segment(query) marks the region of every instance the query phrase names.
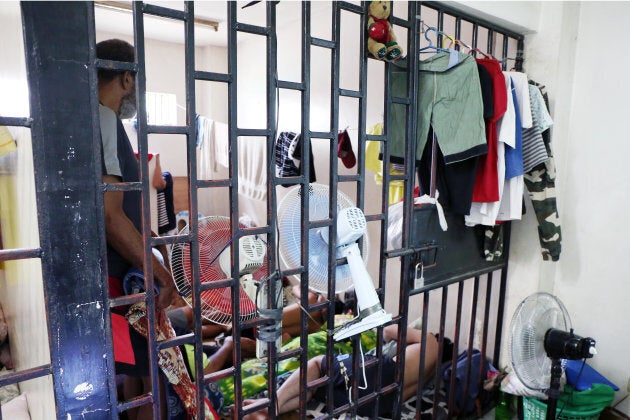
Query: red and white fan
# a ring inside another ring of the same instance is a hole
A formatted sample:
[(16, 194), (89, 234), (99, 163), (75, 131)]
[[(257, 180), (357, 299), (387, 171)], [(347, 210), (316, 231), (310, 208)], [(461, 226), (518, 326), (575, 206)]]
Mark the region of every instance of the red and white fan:
[[(228, 279), (231, 272), (231, 258), (230, 247), (231, 243), (230, 218), (223, 216), (209, 216), (199, 219), (198, 226), (199, 252), (199, 276), (201, 284)], [(265, 242), (259, 238), (252, 236), (245, 236), (239, 240), (237, 248), (239, 252), (239, 272), (241, 284), (239, 288), (239, 320), (246, 320), (258, 316), (255, 303), (256, 283), (267, 274), (267, 267), (265, 257)], [(231, 287), (226, 287), (201, 291), (201, 312), (203, 317), (211, 322), (223, 325), (231, 325), (233, 313)], [(189, 243), (172, 245), (170, 256), (171, 269), (178, 291), (187, 303), (192, 306), (192, 275), (191, 252)], [(189, 231), (187, 225), (178, 233), (186, 235)]]

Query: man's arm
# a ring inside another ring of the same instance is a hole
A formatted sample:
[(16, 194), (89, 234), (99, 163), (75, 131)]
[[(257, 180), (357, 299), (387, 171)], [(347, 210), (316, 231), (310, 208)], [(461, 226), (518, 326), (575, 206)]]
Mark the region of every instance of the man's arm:
[[(123, 192), (116, 191), (104, 193), (104, 204), (106, 235), (107, 242), (111, 246), (131, 264), (144, 270), (144, 244), (142, 236), (124, 212), (123, 207)], [(153, 277), (160, 291), (156, 301), (157, 310), (170, 306), (174, 291), (174, 282), (169, 271), (152, 254)], [(107, 183), (116, 183), (121, 182), (117, 176), (103, 175), (103, 181)]]

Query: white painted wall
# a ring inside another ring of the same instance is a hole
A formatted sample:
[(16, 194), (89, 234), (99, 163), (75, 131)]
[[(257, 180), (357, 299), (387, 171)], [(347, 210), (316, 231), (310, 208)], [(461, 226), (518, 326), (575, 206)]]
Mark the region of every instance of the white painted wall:
[[(491, 19), (493, 14), (504, 21), (510, 21), (532, 33), (526, 37), (525, 69), (530, 76), (548, 87), (554, 120), (553, 143), (556, 158), (558, 203), (563, 227), (563, 251), (559, 262), (543, 262), (540, 253), (534, 213), (530, 204), (523, 220), (513, 224), (505, 332), (513, 311), (522, 298), (537, 290), (549, 291), (559, 296), (569, 310), (577, 333), (594, 337), (598, 342), (599, 354), (590, 362), (594, 367), (625, 390), (630, 374), (630, 365), (625, 357), (630, 344), (630, 322), (623, 312), (630, 290), (625, 260), (629, 248), (626, 243), (630, 233), (622, 214), (627, 205), (628, 177), (624, 167), (629, 145), (626, 125), (630, 88), (623, 78), (630, 59), (622, 50), (628, 32), (623, 19), (630, 14), (630, 2), (466, 2), (467, 6), (477, 8)], [(0, 29), (3, 54), (14, 58), (0, 66), (0, 81), (9, 78), (24, 78), (23, 61), (19, 20), (12, 13), (10, 4), (0, 2)], [(379, 90), (383, 67), (370, 61), (368, 125), (379, 120), (381, 112)], [(170, 63), (160, 61), (148, 71), (168, 71), (168, 75), (149, 76), (148, 83), (156, 82), (156, 89), (171, 85), (170, 79), (183, 72), (183, 68), (169, 67)], [(213, 98), (211, 103), (198, 102), (198, 109), (217, 119), (227, 118), (225, 95), (215, 103), (214, 99), (223, 92), (215, 92), (205, 97)], [(226, 58), (222, 50), (204, 47), (198, 56), (199, 61), (206, 60), (209, 67), (217, 65), (213, 72), (225, 69)], [(280, 53), (280, 76), (291, 81), (301, 65), (291, 54)], [(316, 161), (320, 182), (327, 182), (328, 166), (326, 145), (317, 145)], [(265, 71), (260, 61), (254, 61), (256, 65), (239, 67), (239, 83), (260, 89), (257, 79), (247, 79), (248, 72)], [(281, 103), (281, 126), (300, 127), (294, 118), (295, 112), (288, 96)], [(356, 136), (353, 131), (354, 112), (344, 107), (340, 112), (340, 125), (348, 124), (356, 151)], [(293, 50), (300, 32), (288, 27), (282, 41)], [(176, 174), (180, 169), (181, 154), (163, 166)], [(257, 57), (255, 48), (243, 44), (238, 51), (251, 57)], [(323, 85), (329, 68), (324, 65), (320, 72), (311, 73)], [(343, 70), (355, 66), (342, 62), (342, 80), (352, 84), (352, 77)], [(326, 115), (325, 106), (314, 99), (315, 115)], [(356, 34), (343, 32), (343, 42), (351, 45)], [(170, 57), (180, 56), (175, 47), (163, 45)], [(377, 209), (380, 204), (368, 199), (366, 210)], [(376, 261), (369, 261), (370, 272), (375, 273)], [(328, 15), (317, 16), (316, 21), (326, 21)], [(314, 126), (322, 122), (317, 117)]]
[[(630, 364), (627, 359), (630, 342), (630, 319), (624, 312), (630, 293), (626, 263), (630, 228), (624, 218), (630, 184), (625, 158), (630, 151), (626, 124), (629, 107), (630, 87), (616, 70), (630, 66), (630, 58), (625, 54), (619, 54), (619, 45), (608, 40), (623, 39), (629, 35), (625, 19), (630, 13), (630, 2), (599, 2), (563, 3), (543, 2), (539, 34), (532, 36), (532, 46), (540, 46), (541, 53), (556, 57), (555, 68), (532, 64), (531, 73), (541, 79), (547, 76), (555, 102), (552, 106), (556, 124), (554, 138), (558, 170), (557, 189), (563, 232), (563, 251), (561, 259), (554, 268), (540, 267), (539, 283), (541, 288), (551, 289), (565, 304), (570, 312), (576, 333), (594, 337), (598, 342), (598, 353), (591, 364), (625, 391), (630, 377)], [(611, 57), (612, 65), (602, 65), (602, 57)], [(524, 272), (514, 279), (524, 278)], [(556, 17), (555, 22), (550, 21), (551, 15)]]

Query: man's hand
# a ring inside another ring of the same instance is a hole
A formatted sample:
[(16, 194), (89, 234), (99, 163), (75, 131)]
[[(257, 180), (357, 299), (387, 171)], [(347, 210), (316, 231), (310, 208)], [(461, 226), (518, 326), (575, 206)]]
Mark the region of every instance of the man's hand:
[(159, 293), (156, 299), (156, 310), (164, 309), (171, 305), (177, 296), (174, 281), (169, 271), (163, 266), (156, 261), (153, 262), (158, 264), (158, 266), (154, 266), (154, 280), (158, 286), (159, 290)]

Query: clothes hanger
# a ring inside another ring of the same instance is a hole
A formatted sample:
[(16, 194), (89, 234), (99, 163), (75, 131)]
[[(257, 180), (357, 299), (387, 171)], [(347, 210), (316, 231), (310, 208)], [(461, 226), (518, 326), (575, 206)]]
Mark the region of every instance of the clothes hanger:
[(486, 58), (492, 59), (496, 60), (497, 59), (490, 54), (482, 52), (480, 49), (475, 47), (476, 48), (470, 48), (468, 54), (471, 54), (473, 51), (482, 55)]
[(432, 40), (429, 38), (428, 33), (430, 31), (434, 31), (437, 39), (440, 34), (447, 35), (440, 31), (435, 27), (426, 25), (425, 23), (421, 21), (423, 28), (426, 27), (424, 31), (423, 30), (425, 39), (428, 41), (429, 45), (419, 49), (419, 52), (448, 52), (448, 51), (436, 45), (433, 45)]
[[(458, 45), (462, 47), (466, 48), (471, 51), (471, 47), (466, 44), (462, 41), (453, 37), (447, 36), (447, 37), (450, 41), (449, 45), (448, 45), (447, 49), (449, 49), (453, 48)], [(444, 47), (444, 42), (443, 45)]]

